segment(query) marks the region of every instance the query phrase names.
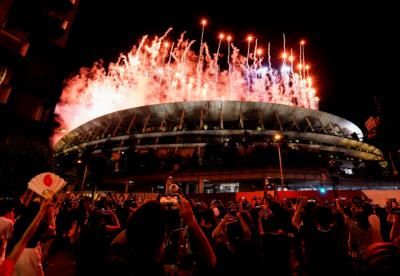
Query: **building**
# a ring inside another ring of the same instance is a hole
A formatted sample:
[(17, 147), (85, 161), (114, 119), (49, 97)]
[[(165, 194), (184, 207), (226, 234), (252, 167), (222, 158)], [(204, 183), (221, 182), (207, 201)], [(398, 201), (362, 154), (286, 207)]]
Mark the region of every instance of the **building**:
[(79, 0), (33, 1), (15, 0), (0, 1), (0, 109), (3, 134), (16, 133), (20, 135), (32, 134), (44, 137), (48, 137), (52, 127), (52, 118), (55, 104), (57, 103), (65, 73), (66, 59), (66, 48), (69, 35), (79, 4)]
[[(382, 152), (377, 148), (363, 141), (363, 133), (355, 124), (339, 116), (316, 110), (272, 103), (236, 101), (188, 101), (150, 105), (123, 110), (105, 115), (90, 121), (67, 133), (55, 146), (59, 165), (66, 170), (72, 170), (80, 166), (81, 175), (86, 165), (88, 176), (82, 189), (91, 189), (129, 191), (154, 192), (164, 189), (168, 183), (177, 182), (189, 193), (263, 190), (265, 183), (271, 183), (281, 187), (279, 157), (278, 152), (282, 149), (282, 169), (285, 188), (296, 189), (313, 189), (322, 185), (330, 185), (339, 178), (344, 187), (352, 188), (359, 179), (372, 174), (373, 168), (379, 170), (381, 162), (385, 161)], [(376, 183), (365, 181), (361, 185), (376, 185)], [(277, 133), (283, 138), (278, 141), (274, 138)]]

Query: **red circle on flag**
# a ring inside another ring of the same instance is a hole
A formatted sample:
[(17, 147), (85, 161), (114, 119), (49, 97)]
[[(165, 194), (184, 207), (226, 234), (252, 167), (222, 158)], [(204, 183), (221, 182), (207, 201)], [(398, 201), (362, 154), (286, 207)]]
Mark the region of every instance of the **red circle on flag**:
[(48, 174), (44, 177), (44, 182), (43, 180), (44, 184), (48, 187), (51, 186), (53, 181), (51, 176), (52, 175)]

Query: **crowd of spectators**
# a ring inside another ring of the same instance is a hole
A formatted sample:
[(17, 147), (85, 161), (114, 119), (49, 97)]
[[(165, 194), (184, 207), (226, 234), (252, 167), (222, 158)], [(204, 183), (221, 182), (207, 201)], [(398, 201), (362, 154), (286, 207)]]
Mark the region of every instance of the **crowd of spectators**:
[(174, 194), (160, 195), (154, 200), (144, 200), (132, 195), (128, 196), (107, 194), (94, 199), (86, 197), (74, 197), (70, 194), (59, 195), (50, 200), (42, 200), (26, 195), (16, 202), (5, 199), (0, 202), (0, 230), (1, 246), (0, 275), (44, 275), (43, 268), (55, 244), (59, 246), (60, 241), (74, 251), (77, 275), (249, 275), (256, 273), (273, 275), (400, 275), (400, 210), (396, 200), (390, 199), (385, 207), (361, 198), (338, 198), (332, 202), (302, 197), (295, 199), (275, 199), (270, 196), (247, 198), (243, 197), (236, 201), (224, 202), (218, 199), (208, 203), (186, 198), (177, 190)]

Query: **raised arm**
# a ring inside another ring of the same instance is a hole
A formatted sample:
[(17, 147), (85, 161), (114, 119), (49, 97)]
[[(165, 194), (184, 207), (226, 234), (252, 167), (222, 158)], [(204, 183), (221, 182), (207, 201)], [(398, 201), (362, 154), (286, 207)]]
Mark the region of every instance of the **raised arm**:
[(259, 235), (262, 236), (264, 235), (264, 231), (262, 223), (264, 212), (265, 211), (261, 209), (259, 212), (258, 221), (258, 225), (257, 225), (258, 227)]
[(251, 239), (252, 233), (251, 235), (251, 230), (247, 222), (245, 221), (244, 216), (245, 216), (249, 213), (244, 213), (243, 211), (239, 211), (237, 214), (237, 216), (238, 218), (243, 231), (244, 237), (248, 239)]
[(400, 215), (396, 214), (392, 214), (392, 221), (391, 219), (392, 225), (390, 233), (390, 239), (391, 241), (395, 241), (396, 239), (400, 237)]
[(37, 230), (43, 217), (46, 212), (48, 206), (51, 202), (51, 199), (47, 199), (42, 201), (40, 208), (37, 214), (29, 226), (25, 231), (22, 237), (14, 247), (7, 259), (9, 259), (15, 263), (18, 259), (27, 245), (30, 240)]
[(297, 228), (299, 228), (301, 224), (301, 215), (306, 204), (307, 203), (306, 198), (300, 198), (299, 203), (297, 204), (295, 213), (292, 220), (293, 225)]
[(349, 216), (345, 213), (343, 208), (341, 204), (340, 205), (340, 200), (337, 199), (336, 202), (336, 207), (339, 213), (343, 215), (345, 219), (349, 219)]
[(108, 210), (107, 212), (110, 216), (113, 224), (111, 225), (106, 225), (105, 228), (107, 232), (111, 232), (117, 230), (119, 230), (121, 227), (118, 218), (115, 213), (111, 210)]
[(207, 238), (201, 229), (196, 220), (189, 202), (183, 197), (179, 194), (180, 200), (179, 209), (181, 217), (188, 227), (188, 229), (190, 236), (190, 240), (192, 244), (193, 251), (198, 258), (204, 262), (204, 264), (211, 268), (215, 267), (216, 263), (216, 257), (214, 252)]
[(227, 220), (227, 217), (231, 215), (227, 214), (225, 216), (219, 223), (212, 233), (212, 238), (215, 240), (223, 234), (224, 234), (224, 231)]

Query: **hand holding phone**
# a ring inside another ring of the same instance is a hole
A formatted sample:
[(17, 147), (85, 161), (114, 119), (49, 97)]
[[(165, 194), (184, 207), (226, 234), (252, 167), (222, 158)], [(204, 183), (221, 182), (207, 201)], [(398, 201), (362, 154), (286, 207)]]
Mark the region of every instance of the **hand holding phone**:
[(158, 197), (158, 200), (161, 205), (176, 206), (178, 205), (179, 201), (179, 196), (175, 194), (167, 194), (163, 195), (159, 195)]

